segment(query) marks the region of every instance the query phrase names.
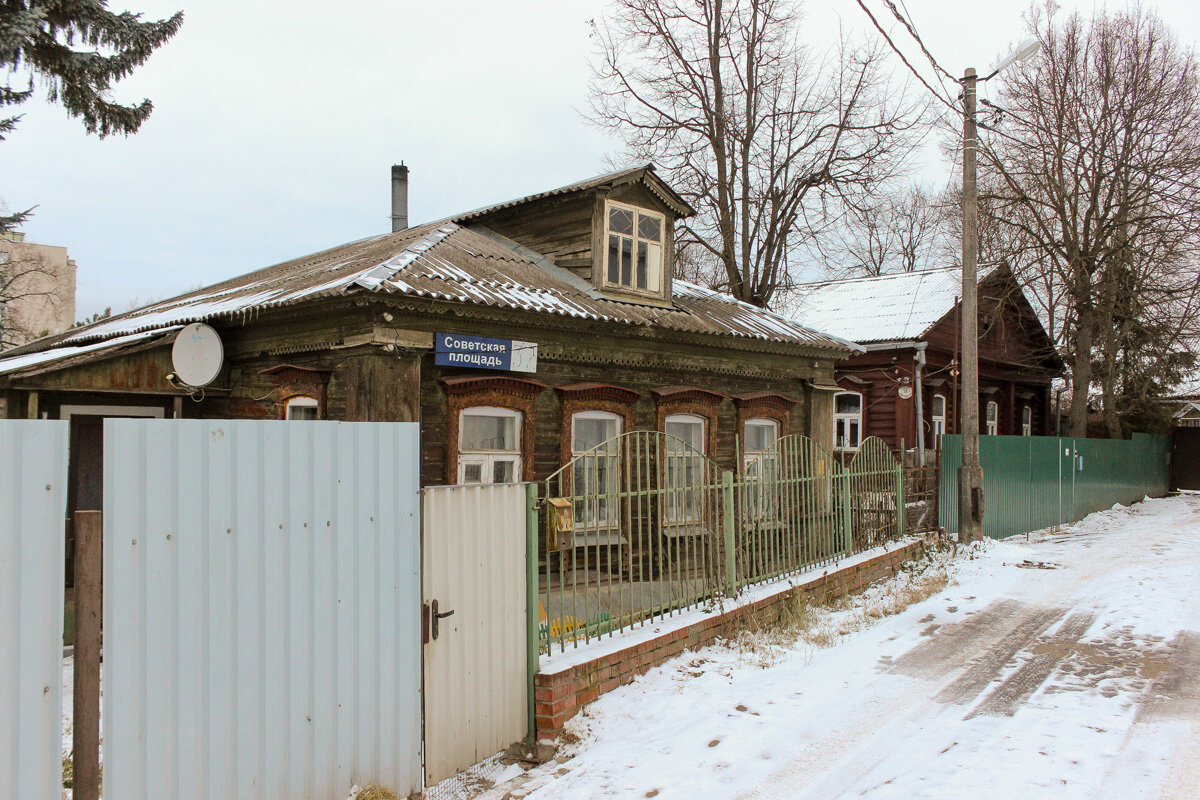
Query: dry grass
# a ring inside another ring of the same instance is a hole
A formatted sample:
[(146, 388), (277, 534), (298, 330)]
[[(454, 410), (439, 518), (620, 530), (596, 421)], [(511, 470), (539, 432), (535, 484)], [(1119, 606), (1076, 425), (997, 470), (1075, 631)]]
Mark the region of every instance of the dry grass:
[(400, 800), (400, 796), (392, 789), (376, 784), (372, 784), (363, 788), (354, 796), (354, 800)]
[(898, 614), (911, 606), (939, 593), (949, 585), (948, 558), (935, 558), (908, 565), (896, 576), (873, 587), (858, 595), (837, 597), (815, 604), (798, 597), (773, 623), (764, 624), (751, 619), (749, 625), (731, 638), (729, 643), (748, 662), (765, 668), (777, 663), (786, 655), (798, 650), (834, 647), (847, 636), (868, 628), (880, 619)]

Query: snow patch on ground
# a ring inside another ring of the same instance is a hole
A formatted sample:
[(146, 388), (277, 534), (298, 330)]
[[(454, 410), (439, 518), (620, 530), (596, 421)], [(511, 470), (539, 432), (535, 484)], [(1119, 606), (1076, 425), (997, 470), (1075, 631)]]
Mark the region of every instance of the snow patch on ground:
[(790, 643), (769, 640), (726, 643), (687, 653), (604, 696), (569, 723), (564, 754), (573, 756), (521, 792), (532, 800), (589, 797), (727, 798), (962, 798), (1052, 798), (1193, 796), (1200, 745), (1200, 592), (1200, 497), (1184, 496), (1102, 511), (1068, 528), (988, 543), (940, 563), (951, 583), (934, 596), (866, 627), (852, 615), (884, 588), (872, 589), (850, 608), (819, 612), (815, 629), (834, 632), (826, 648), (803, 636)]

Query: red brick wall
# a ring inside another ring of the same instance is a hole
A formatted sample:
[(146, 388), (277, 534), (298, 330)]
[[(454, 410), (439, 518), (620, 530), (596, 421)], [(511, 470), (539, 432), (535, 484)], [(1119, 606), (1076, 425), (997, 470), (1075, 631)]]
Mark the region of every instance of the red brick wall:
[(861, 591), (876, 581), (895, 575), (903, 563), (919, 556), (924, 552), (924, 542), (917, 541), (873, 558), (815, 578), (792, 589), (706, 619), (694, 625), (672, 631), (654, 639), (605, 655), (557, 673), (539, 673), (535, 678), (535, 691), (537, 735), (540, 741), (551, 741), (560, 734), (565, 723), (585, 705), (619, 686), (632, 682), (635, 677), (685, 651), (708, 645), (720, 636), (728, 636), (752, 619), (759, 625), (775, 621), (795, 598), (818, 602)]

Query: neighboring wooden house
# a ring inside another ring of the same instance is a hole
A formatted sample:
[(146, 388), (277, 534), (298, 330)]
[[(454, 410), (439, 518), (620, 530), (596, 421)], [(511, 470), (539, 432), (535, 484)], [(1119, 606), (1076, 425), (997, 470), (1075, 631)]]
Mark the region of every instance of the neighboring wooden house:
[[(942, 433), (962, 433), (959, 376), (961, 270), (950, 268), (810, 284), (802, 288), (794, 318), (807, 326), (858, 343), (866, 350), (838, 362), (832, 445), (851, 452), (868, 436), (878, 436), (894, 448), (938, 450)], [(1048, 336), (1011, 272), (1001, 267), (984, 276), (979, 283), (980, 434), (1045, 435), (1053, 432), (1050, 383), (1063, 367)]]
[[(673, 226), (694, 211), (646, 165), (317, 253), (32, 343), (0, 362), (0, 416), (71, 418), (75, 443), (71, 509), (98, 506), (98, 486), (85, 476), (100, 447), (99, 420), (112, 415), (420, 422), (423, 485), (541, 480), (579, 453), (622, 431), (670, 429), (728, 469), (741, 462), (734, 444), (750, 430), (756, 444), (793, 432), (830, 440), (834, 363), (853, 352), (853, 346), (764, 310), (671, 277)], [(224, 342), (225, 364), (216, 381), (198, 391), (172, 384), (171, 344), (183, 324), (200, 321), (215, 327)]]

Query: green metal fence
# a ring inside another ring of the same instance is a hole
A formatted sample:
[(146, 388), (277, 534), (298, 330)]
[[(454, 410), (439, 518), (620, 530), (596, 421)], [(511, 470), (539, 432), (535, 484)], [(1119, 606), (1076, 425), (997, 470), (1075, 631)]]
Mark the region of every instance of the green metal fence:
[(868, 438), (855, 459), (843, 467), (825, 449), (803, 436), (782, 437), (765, 451), (742, 454), (737, 472), (727, 471), (678, 438), (656, 431), (635, 431), (613, 438), (576, 458), (538, 486), (537, 496), (531, 495), (530, 541), (538, 541), (544, 559), (531, 558), (530, 571), (538, 576), (540, 652), (567, 649), (636, 625), (643, 625), (709, 601), (735, 596), (744, 587), (777, 579), (895, 539), (903, 530), (903, 468), (881, 441)]
[[(1077, 521), (1088, 514), (1119, 503), (1128, 504), (1149, 496), (1162, 496), (1167, 492), (1169, 479), (1169, 438), (1136, 433), (1131, 440), (1081, 439), (1056, 437), (980, 436), (980, 457), (984, 480), (984, 530), (990, 537), (999, 538)], [(957, 471), (961, 464), (962, 436), (948, 435), (942, 438), (940, 490), (940, 524), (948, 531), (957, 533), (958, 517)]]

